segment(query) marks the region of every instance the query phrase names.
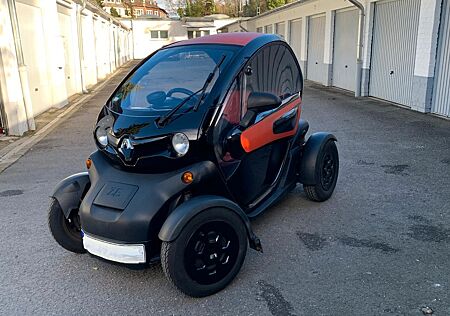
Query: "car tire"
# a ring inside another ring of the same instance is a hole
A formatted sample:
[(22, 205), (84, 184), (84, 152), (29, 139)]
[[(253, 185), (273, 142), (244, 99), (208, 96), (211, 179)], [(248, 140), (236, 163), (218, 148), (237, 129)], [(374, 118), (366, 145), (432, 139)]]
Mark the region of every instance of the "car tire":
[(58, 201), (53, 197), (48, 211), (48, 225), (51, 233), (56, 242), (64, 248), (69, 251), (76, 253), (85, 253), (86, 251), (83, 246), (81, 231), (79, 227), (79, 220), (77, 224), (76, 221), (79, 219), (74, 217), (79, 215), (73, 214), (70, 219), (66, 219), (64, 215), (63, 211)]
[(315, 173), (315, 178), (318, 182), (314, 185), (303, 185), (304, 191), (309, 200), (320, 202), (328, 200), (332, 195), (334, 191), (338, 177), (339, 169), (339, 157), (337, 147), (333, 140), (328, 140), (318, 154)]
[(225, 288), (237, 275), (244, 261), (247, 250), (248, 241), (246, 228), (241, 218), (231, 210), (224, 208), (211, 208), (200, 213), (189, 221), (176, 239), (170, 242), (162, 242), (161, 253), (161, 261), (163, 270), (169, 281), (185, 294), (194, 297), (202, 297), (211, 295)]

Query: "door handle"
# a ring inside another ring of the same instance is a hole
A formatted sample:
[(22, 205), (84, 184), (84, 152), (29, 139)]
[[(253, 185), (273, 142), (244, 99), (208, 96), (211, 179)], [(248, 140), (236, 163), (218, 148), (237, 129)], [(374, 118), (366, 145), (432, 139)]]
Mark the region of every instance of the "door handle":
[(294, 108), (290, 110), (284, 114), (278, 119), (273, 123), (273, 132), (274, 134), (278, 134), (290, 131), (295, 128), (297, 113), (297, 107), (294, 107)]

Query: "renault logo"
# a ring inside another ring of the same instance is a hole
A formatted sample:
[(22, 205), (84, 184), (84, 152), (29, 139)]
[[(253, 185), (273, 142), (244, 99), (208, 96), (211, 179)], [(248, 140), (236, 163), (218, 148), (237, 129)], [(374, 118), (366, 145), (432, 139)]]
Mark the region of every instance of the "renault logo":
[(120, 146), (119, 150), (123, 155), (126, 161), (130, 161), (132, 157), (132, 152), (134, 148), (134, 147), (132, 143), (129, 138), (124, 138)]

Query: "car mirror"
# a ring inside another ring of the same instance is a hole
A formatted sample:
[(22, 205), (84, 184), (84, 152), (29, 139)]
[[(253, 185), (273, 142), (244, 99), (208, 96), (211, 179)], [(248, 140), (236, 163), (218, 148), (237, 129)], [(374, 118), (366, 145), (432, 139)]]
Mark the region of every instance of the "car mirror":
[(255, 112), (259, 114), (259, 113), (274, 109), (281, 105), (282, 101), (279, 97), (273, 94), (264, 92), (251, 92), (248, 98), (247, 105), (247, 109)]

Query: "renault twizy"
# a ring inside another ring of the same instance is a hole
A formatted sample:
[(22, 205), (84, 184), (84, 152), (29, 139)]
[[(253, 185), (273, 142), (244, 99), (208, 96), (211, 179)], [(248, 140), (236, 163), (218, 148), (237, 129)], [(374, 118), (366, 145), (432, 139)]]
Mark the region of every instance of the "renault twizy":
[(57, 242), (67, 250), (78, 253), (88, 252), (104, 259), (127, 264), (147, 264), (160, 260), (167, 278), (184, 293), (197, 297), (210, 295), (226, 287), (239, 272), (248, 247), (262, 251), (261, 243), (252, 230), (249, 220), (267, 209), (297, 185), (302, 183), (307, 197), (315, 201), (326, 201), (333, 193), (338, 176), (339, 160), (334, 135), (327, 133), (316, 133), (307, 138), (308, 122), (300, 120), (303, 83), (301, 70), (290, 46), (278, 36), (255, 33), (232, 33), (210, 36), (174, 43), (160, 49), (142, 61), (118, 86), (101, 110), (93, 134), (98, 149), (86, 161), (87, 171), (70, 176), (58, 184), (53, 194), (48, 216), (50, 230)]

